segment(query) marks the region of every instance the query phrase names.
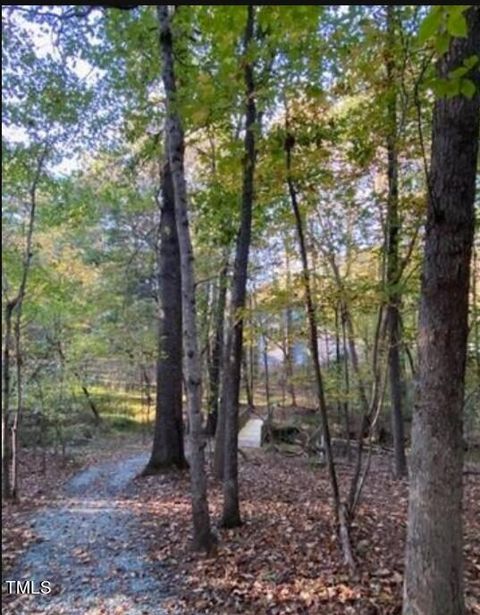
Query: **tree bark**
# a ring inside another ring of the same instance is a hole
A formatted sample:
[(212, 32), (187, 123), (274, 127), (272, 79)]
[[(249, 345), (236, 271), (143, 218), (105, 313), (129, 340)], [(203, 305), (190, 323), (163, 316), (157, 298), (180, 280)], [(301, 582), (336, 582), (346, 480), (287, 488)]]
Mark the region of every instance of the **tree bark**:
[(302, 265), (302, 274), (309, 331), (309, 341), (315, 378), (316, 392), (322, 423), (323, 440), (333, 497), (334, 510), (336, 518), (338, 533), (338, 537), (344, 558), (345, 563), (353, 575), (355, 571), (355, 564), (352, 553), (350, 535), (349, 519), (345, 503), (341, 501), (337, 475), (332, 450), (327, 408), (320, 362), (318, 346), (318, 331), (316, 313), (313, 300), (307, 251), (303, 223), (298, 203), (297, 195), (292, 175), (291, 157), (294, 140), (288, 131), (288, 117), (287, 120), (287, 132), (285, 141), (287, 182), (297, 233)]
[[(287, 382), (291, 399), (291, 405), (296, 408), (297, 405), (294, 381), (294, 367), (293, 344), (293, 325), (292, 310), (289, 304), (285, 311), (285, 352), (286, 372)], [(290, 260), (288, 254), (288, 249), (286, 245), (285, 248), (287, 281), (287, 292), (291, 294), (291, 281)]]
[(383, 316), (384, 312), (383, 304), (380, 308), (376, 328), (373, 348), (372, 365), (374, 377), (371, 396), (369, 401), (366, 391), (366, 385), (362, 376), (355, 338), (354, 324), (346, 298), (344, 286), (333, 252), (323, 251), (331, 267), (341, 297), (339, 302), (342, 324), (348, 343), (348, 352), (356, 378), (358, 391), (362, 410), (362, 416), (357, 438), (357, 448), (354, 472), (351, 481), (348, 502), (348, 511), (351, 520), (353, 518), (356, 504), (359, 500), (360, 490), (363, 485), (360, 481), (362, 472), (364, 445), (364, 438), (366, 434), (370, 434), (372, 427), (372, 418), (377, 411), (379, 399), (383, 400), (383, 395), (379, 397), (381, 390), (381, 377), (379, 367), (379, 358), (386, 334), (386, 320)]
[(474, 245), (472, 263), (473, 261), (472, 282), (472, 324), (473, 332), (474, 352), (477, 376), (479, 383), (480, 381), (480, 319), (478, 301), (477, 279), (478, 277), (478, 262), (477, 251)]
[(82, 391), (84, 394), (88, 404), (94, 415), (96, 422), (99, 423), (101, 422), (101, 417), (99, 412), (90, 394), (86, 385), (85, 384), (81, 384)]
[[(270, 432), (271, 432), (272, 414), (271, 400), (270, 389), (269, 370), (268, 359), (268, 341), (264, 333), (262, 333), (262, 352), (264, 373), (265, 385), (265, 395), (267, 411), (267, 425)], [(270, 443), (272, 440), (270, 437)]]
[(169, 164), (167, 160), (162, 170), (161, 184), (162, 188), (162, 201), (160, 225), (160, 243), (158, 251), (159, 298), (159, 317), (156, 400), (156, 410), (154, 436), (151, 455), (143, 475), (153, 474), (174, 467), (184, 470), (188, 465), (185, 459), (182, 408), (182, 306), (180, 253), (176, 225), (174, 192)]
[[(81, 389), (94, 416), (97, 424), (101, 423), (102, 419), (98, 409), (86, 385), (83, 381), (81, 374), (76, 369), (72, 369), (73, 373), (77, 379), (80, 384)], [(59, 356), (60, 361), (63, 366), (66, 364), (66, 358), (59, 332), (57, 340), (56, 337), (48, 338), (51, 345), (57, 352)]]
[(217, 426), (219, 410), (220, 382), (222, 361), (223, 355), (225, 315), (226, 301), (228, 278), (228, 252), (227, 254), (219, 278), (219, 285), (215, 319), (215, 335), (212, 349), (209, 373), (210, 385), (210, 393), (208, 405), (207, 434), (211, 436), (215, 435)]
[[(252, 392), (252, 396), (253, 406), (255, 406), (255, 394), (256, 380), (258, 365), (256, 346), (255, 336), (253, 333), (250, 337), (248, 351), (248, 362), (249, 372), (250, 388)], [(255, 291), (253, 290), (249, 297), (249, 316), (253, 332), (255, 329), (253, 303), (253, 294)]]
[(2, 493), (4, 498), (8, 499), (12, 497), (11, 487), (12, 447), (12, 442), (10, 424), (11, 372), (11, 367), (10, 363), (12, 347), (12, 313), (14, 305), (9, 301), (5, 308), (5, 336), (3, 354), (2, 410)]
[(252, 390), (250, 384), (247, 359), (247, 355), (245, 347), (243, 347), (242, 354), (242, 376), (243, 378), (248, 408), (254, 408)]
[[(348, 356), (345, 337), (345, 327), (342, 325), (343, 358), (343, 362), (340, 349), (340, 331), (339, 304), (335, 305), (335, 327), (336, 357), (337, 383), (339, 394), (343, 388), (344, 399), (339, 398), (337, 407), (338, 407), (339, 422), (343, 418), (344, 422), (347, 454), (347, 458), (350, 462), (351, 456), (350, 429), (349, 406), (348, 398), (349, 390)], [(343, 363), (344, 370), (341, 368)], [(344, 375), (344, 381), (342, 381)]]
[(400, 350), (402, 342), (399, 316), (401, 301), (401, 295), (399, 290), (400, 274), (399, 247), (400, 221), (398, 206), (398, 162), (397, 139), (397, 99), (395, 77), (395, 9), (394, 5), (387, 5), (387, 38), (386, 61), (388, 96), (387, 111), (387, 144), (388, 166), (388, 192), (386, 226), (387, 239), (386, 244), (386, 281), (388, 302), (387, 313), (389, 346), (388, 355), (391, 407), (391, 416), (394, 447), (395, 478), (403, 478), (407, 473), (407, 466), (404, 441), (403, 400), (403, 387), (400, 357)]
[(309, 330), (309, 340), (315, 379), (317, 398), (321, 417), (326, 456), (333, 496), (336, 516), (338, 521), (340, 505), (340, 499), (339, 490), (332, 450), (327, 407), (325, 398), (323, 380), (321, 371), (318, 344), (318, 334), (316, 314), (313, 301), (309, 267), (303, 223), (298, 203), (297, 194), (292, 176), (292, 164), (291, 160), (294, 141), (293, 137), (288, 133), (288, 123), (285, 142), (287, 182), (297, 233), (302, 265), (302, 276), (305, 295), (305, 299)]
[[(6, 301), (5, 314), (6, 332), (3, 353), (2, 446), (2, 494), (7, 499), (17, 499), (19, 495), (18, 482), (18, 428), (21, 417), (23, 390), (21, 362), (21, 323), (23, 303), (27, 289), (27, 285), (33, 253), (33, 235), (36, 217), (38, 187), (47, 154), (47, 149), (45, 146), (39, 155), (31, 185), (29, 190), (30, 206), (23, 262), (22, 276), (17, 293), (14, 298)], [(13, 339), (12, 333), (15, 333), (15, 342), (17, 385), (17, 407), (12, 420), (10, 415), (11, 387), (10, 363)]]
[[(225, 365), (222, 373), (219, 406), (215, 436), (215, 446), (213, 468), (215, 478), (223, 482), (225, 465), (225, 453), (226, 441), (225, 437), (226, 421), (226, 399), (225, 394), (226, 380)], [(223, 363), (226, 363), (226, 358), (230, 356), (232, 344), (232, 337), (228, 333), (225, 343), (223, 357)]]
[[(460, 615), (465, 612), (463, 578), (462, 468), (463, 462), (462, 424), (467, 334), (469, 272), (474, 230), (474, 200), (479, 131), (479, 74), (476, 68), (474, 79), (478, 89), (471, 100), (462, 95), (436, 99), (433, 117), (432, 143), (425, 245), (422, 272), (420, 316), (418, 339), (419, 354), (418, 377), (412, 432), (411, 470), (403, 611), (404, 615)], [(439, 77), (444, 78), (480, 49), (480, 7), (472, 7), (467, 11), (468, 37), (452, 39), (449, 51), (440, 59), (438, 67)]]
[(248, 261), (251, 237), (252, 210), (254, 197), (255, 147), (255, 124), (257, 118), (253, 62), (247, 58), (254, 36), (254, 6), (250, 5), (247, 8), (247, 18), (244, 41), (245, 119), (245, 131), (243, 173), (243, 187), (240, 228), (237, 238), (235, 259), (233, 271), (232, 298), (232, 323), (229, 333), (232, 342), (227, 345), (229, 353), (226, 357), (224, 394), (225, 398), (225, 450), (223, 492), (224, 497), (222, 523), (223, 527), (235, 527), (241, 524), (239, 504), (238, 481), (238, 429), (239, 397), (243, 335), (243, 312), (245, 308)]
[(166, 141), (174, 191), (176, 225), (178, 237), (181, 262), (182, 310), (184, 361), (189, 423), (189, 436), (193, 531), (193, 547), (210, 553), (215, 550), (216, 539), (211, 530), (210, 517), (208, 503), (204, 448), (206, 444), (202, 428), (202, 414), (201, 362), (198, 345), (197, 322), (195, 292), (194, 259), (189, 227), (187, 194), (184, 167), (184, 135), (177, 107), (172, 34), (170, 20), (169, 7), (165, 5), (158, 5), (157, 12), (160, 34), (160, 47), (162, 55), (162, 77), (167, 99), (166, 134)]

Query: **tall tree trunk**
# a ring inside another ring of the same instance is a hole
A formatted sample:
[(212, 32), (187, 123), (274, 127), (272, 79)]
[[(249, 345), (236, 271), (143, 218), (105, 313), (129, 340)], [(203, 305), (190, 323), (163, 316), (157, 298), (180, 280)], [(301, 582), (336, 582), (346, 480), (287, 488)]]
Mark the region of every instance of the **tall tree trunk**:
[(198, 344), (194, 267), (194, 259), (189, 227), (187, 194), (184, 167), (184, 136), (177, 108), (172, 33), (168, 5), (158, 5), (157, 12), (160, 34), (160, 46), (163, 64), (162, 75), (167, 101), (166, 132), (166, 143), (174, 191), (176, 225), (178, 238), (181, 262), (182, 314), (185, 375), (189, 424), (190, 469), (191, 481), (193, 528), (193, 544), (195, 549), (204, 550), (208, 553), (214, 551), (216, 541), (211, 529), (208, 501), (204, 451), (206, 443), (202, 428), (202, 408), (201, 365)]
[(169, 162), (165, 161), (161, 175), (162, 198), (160, 226), (160, 244), (158, 248), (159, 304), (158, 345), (155, 428), (151, 456), (142, 474), (153, 474), (172, 467), (183, 468), (187, 467), (184, 451), (184, 444), (182, 406), (182, 309), (180, 252), (176, 226), (174, 193)]
[(333, 496), (334, 510), (338, 528), (338, 535), (344, 558), (345, 563), (352, 573), (356, 570), (351, 547), (348, 513), (345, 503), (341, 501), (335, 465), (332, 450), (327, 407), (321, 370), (318, 345), (318, 329), (311, 284), (310, 274), (303, 223), (298, 203), (297, 195), (292, 176), (292, 169), (291, 158), (294, 141), (293, 137), (288, 133), (288, 121), (285, 142), (287, 181), (297, 233), (302, 265), (302, 274), (309, 331), (309, 341), (315, 378), (316, 392), (322, 423), (323, 440)]
[[(345, 428), (346, 448), (348, 461), (351, 457), (350, 434), (350, 425), (348, 405), (348, 387), (345, 385), (344, 394), (345, 398), (342, 400), (339, 394), (337, 405), (338, 417), (339, 421), (343, 419)], [(335, 343), (336, 361), (337, 383), (338, 392), (340, 393), (343, 387), (342, 378), (342, 361), (340, 343), (340, 328), (339, 307), (337, 303), (335, 307)], [(347, 371), (345, 375), (345, 383), (348, 384), (348, 359), (344, 359), (344, 363)], [(345, 343), (345, 339), (343, 339), (343, 352), (346, 353)]]
[[(249, 372), (250, 386), (252, 393), (252, 402), (255, 407), (255, 390), (257, 371), (258, 363), (257, 359), (256, 344), (255, 335), (252, 333), (249, 340), (248, 353), (248, 362)], [(253, 331), (255, 330), (254, 327), (253, 296), (253, 291), (249, 297), (249, 316)]]
[(266, 420), (267, 427), (268, 439), (271, 445), (273, 444), (272, 433), (272, 422), (273, 418), (272, 413), (272, 409), (270, 391), (269, 371), (268, 358), (268, 341), (264, 333), (262, 331), (262, 351), (264, 374), (265, 384), (265, 395), (267, 411), (267, 422)]
[(286, 371), (287, 381), (292, 406), (296, 408), (297, 404), (294, 380), (294, 362), (292, 336), (292, 310), (288, 307), (286, 310), (286, 350), (285, 357), (287, 369)]
[[(91, 409), (97, 424), (101, 423), (102, 419), (98, 409), (79, 371), (73, 368), (73, 374), (77, 379), (90, 409)], [(59, 332), (56, 340), (55, 337), (47, 338), (51, 345), (56, 351), (58, 353), (59, 359), (63, 369), (67, 362), (61, 339), (61, 332)]]
[(211, 333), (214, 316), (216, 300), (215, 296), (216, 290), (215, 286), (211, 280), (206, 280), (203, 286), (203, 292), (199, 293), (197, 288), (197, 300), (201, 296), (199, 313), (202, 315), (199, 325), (199, 341), (201, 350), (200, 354), (202, 367), (202, 382), (206, 383), (203, 389), (203, 393), (206, 398), (205, 402), (208, 414), (208, 403), (210, 399), (210, 378), (212, 342), (212, 337)]
[[(428, 181), (429, 192), (424, 257), (422, 272), (420, 318), (418, 341), (419, 352), (418, 377), (412, 432), (411, 470), (403, 611), (404, 615), (460, 615), (465, 612), (463, 578), (462, 469), (463, 461), (462, 428), (465, 366), (468, 328), (468, 307), (469, 273), (474, 230), (474, 200), (479, 131), (480, 76), (477, 67), (474, 77), (478, 91), (471, 100), (461, 95), (436, 100), (433, 119), (431, 165)], [(439, 77), (444, 78), (480, 49), (480, 6), (467, 10), (468, 37), (452, 39), (449, 51), (440, 59), (438, 67)]]
[(398, 207), (398, 162), (397, 139), (397, 104), (395, 64), (395, 9), (394, 5), (387, 5), (387, 38), (386, 61), (388, 95), (387, 122), (388, 186), (388, 194), (386, 228), (387, 237), (386, 248), (386, 279), (388, 303), (387, 311), (389, 347), (388, 356), (391, 403), (391, 416), (394, 447), (395, 478), (403, 478), (407, 472), (404, 439), (403, 402), (403, 388), (400, 355), (400, 350), (402, 342), (399, 313), (401, 301), (401, 296), (398, 288), (400, 279), (399, 244), (400, 222)]
[[(18, 499), (18, 428), (21, 416), (23, 391), (21, 357), (21, 324), (23, 303), (27, 289), (27, 285), (33, 253), (33, 235), (36, 217), (37, 201), (37, 191), (48, 149), (44, 147), (39, 155), (29, 192), (30, 206), (21, 279), (16, 297), (6, 301), (5, 314), (5, 323), (6, 329), (3, 353), (2, 414), (2, 492), (4, 497), (8, 499)], [(16, 365), (17, 383), (17, 406), (12, 420), (11, 413), (11, 366), (10, 362), (14, 341), (12, 333), (15, 334)]]
[[(286, 308), (286, 323), (285, 321), (286, 328), (285, 332), (286, 342), (286, 350), (285, 354), (286, 368), (286, 373), (289, 391), (291, 399), (291, 403), (293, 407), (297, 406), (294, 382), (294, 362), (292, 337), (293, 333), (293, 325), (292, 310), (289, 304)], [(291, 294), (291, 279), (290, 260), (288, 254), (288, 249), (286, 245), (285, 248), (287, 281), (287, 292)]]
[[(225, 453), (226, 441), (225, 437), (227, 405), (225, 392), (226, 390), (226, 372), (224, 366), (222, 373), (219, 406), (215, 436), (215, 444), (213, 468), (214, 474), (217, 479), (223, 481), (225, 468)], [(222, 360), (224, 364), (231, 353), (232, 343), (232, 337), (229, 332), (226, 338)]]
[(81, 389), (84, 394), (88, 404), (94, 416), (97, 423), (101, 423), (101, 417), (97, 407), (89, 392), (87, 387), (85, 384), (81, 384)]
[(247, 6), (247, 19), (244, 42), (245, 118), (245, 133), (243, 171), (243, 187), (240, 228), (237, 239), (235, 260), (233, 271), (232, 298), (232, 325), (229, 332), (232, 343), (228, 345), (229, 353), (226, 357), (225, 368), (225, 454), (223, 492), (224, 497), (222, 523), (223, 527), (235, 527), (241, 523), (239, 504), (238, 481), (238, 430), (239, 394), (243, 337), (243, 311), (245, 307), (248, 261), (251, 236), (251, 226), (254, 195), (255, 147), (255, 136), (256, 110), (253, 62), (248, 56), (254, 36), (254, 6)]
[(262, 355), (264, 375), (265, 394), (267, 409), (267, 415), (270, 410), (270, 390), (269, 373), (268, 350), (268, 342), (267, 338), (262, 331), (261, 341), (262, 339)]
[(331, 267), (338, 289), (341, 294), (340, 305), (341, 317), (348, 344), (349, 357), (352, 363), (353, 371), (356, 377), (357, 385), (362, 411), (362, 416), (358, 432), (356, 458), (354, 471), (350, 486), (350, 491), (348, 501), (348, 514), (352, 519), (365, 479), (361, 479), (364, 447), (364, 435), (369, 435), (373, 426), (373, 419), (377, 414), (378, 404), (383, 402), (382, 382), (379, 357), (382, 353), (386, 332), (386, 320), (384, 316), (384, 305), (380, 306), (375, 333), (372, 357), (372, 365), (374, 377), (370, 401), (367, 396), (366, 387), (362, 373), (357, 348), (353, 320), (345, 295), (345, 291), (343, 281), (333, 253), (324, 250), (325, 255)]
[[(347, 453), (349, 462), (351, 458), (351, 445), (350, 441), (351, 437), (349, 400), (350, 396), (350, 382), (349, 359), (349, 354), (346, 335), (346, 324), (343, 318), (341, 320), (342, 336), (343, 362), (345, 399), (343, 403), (343, 410), (345, 423), (345, 427), (347, 435)], [(339, 308), (337, 306), (337, 313)]]
[(310, 274), (303, 223), (298, 203), (297, 194), (292, 177), (292, 150), (294, 142), (293, 136), (288, 133), (288, 124), (285, 142), (287, 181), (296, 227), (302, 265), (302, 275), (305, 297), (306, 308), (309, 328), (309, 342), (315, 378), (316, 392), (321, 417), (327, 462), (332, 490), (336, 515), (339, 516), (340, 498), (338, 484), (332, 451), (327, 407), (325, 398), (323, 380), (321, 371), (319, 353), (317, 320), (313, 300)]
[(228, 277), (228, 251), (227, 253), (219, 277), (219, 284), (215, 318), (215, 329), (213, 345), (212, 349), (209, 374), (210, 384), (210, 393), (208, 405), (207, 434), (213, 436), (216, 432), (219, 410), (220, 383), (221, 369), (223, 357), (224, 336), (225, 314)]
[(252, 390), (250, 385), (248, 369), (247, 356), (246, 350), (247, 349), (243, 348), (242, 355), (242, 375), (244, 383), (247, 402), (248, 408), (254, 408), (253, 401)]
[(480, 318), (478, 302), (478, 298), (477, 281), (479, 273), (478, 266), (478, 258), (476, 249), (474, 246), (473, 255), (472, 288), (472, 318), (473, 338), (475, 358), (476, 368), (478, 381), (480, 382)]
[(13, 339), (12, 334), (12, 312), (15, 305), (8, 301), (5, 308), (5, 335), (3, 352), (2, 406), (2, 494), (5, 499), (11, 498), (12, 494), (11, 486), (12, 448), (11, 425), (10, 427), (11, 413), (10, 405), (11, 397), (11, 356)]

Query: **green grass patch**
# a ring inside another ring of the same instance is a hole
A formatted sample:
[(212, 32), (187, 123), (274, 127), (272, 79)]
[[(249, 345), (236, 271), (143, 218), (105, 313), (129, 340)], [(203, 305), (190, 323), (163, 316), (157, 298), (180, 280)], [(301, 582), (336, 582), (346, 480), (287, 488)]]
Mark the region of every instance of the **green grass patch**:
[[(142, 400), (142, 395), (134, 391), (126, 391), (122, 389), (113, 389), (100, 385), (92, 385), (88, 387), (89, 395), (95, 404), (102, 418), (110, 417), (114, 416), (128, 418), (132, 421), (139, 424), (144, 423), (147, 417), (147, 411), (146, 400)], [(82, 405), (86, 406), (86, 398), (80, 387), (74, 392), (78, 400), (82, 402)], [(150, 408), (150, 419), (154, 416), (154, 391), (151, 392), (152, 400)]]
[(124, 432), (137, 431), (141, 428), (141, 424), (133, 417), (127, 416), (120, 414), (116, 414), (104, 413), (102, 416), (105, 426), (113, 430), (120, 432)]

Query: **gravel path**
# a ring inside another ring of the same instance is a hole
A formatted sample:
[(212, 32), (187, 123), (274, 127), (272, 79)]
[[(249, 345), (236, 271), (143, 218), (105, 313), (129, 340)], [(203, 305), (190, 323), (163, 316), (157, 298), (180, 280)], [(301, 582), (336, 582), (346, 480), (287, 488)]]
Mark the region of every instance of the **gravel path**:
[(162, 565), (148, 561), (142, 541), (134, 537), (135, 516), (129, 504), (128, 491), (130, 481), (145, 465), (148, 456), (141, 454), (121, 461), (101, 464), (82, 471), (67, 483), (63, 497), (59, 503), (35, 515), (32, 526), (39, 539), (25, 553), (13, 578), (34, 580), (37, 590), (41, 581), (50, 581), (53, 591), (48, 595), (23, 596), (15, 603), (15, 613), (32, 615), (38, 613), (53, 615), (114, 615), (124, 614), (133, 615), (150, 614), (163, 615), (162, 600), (169, 594), (167, 573)]

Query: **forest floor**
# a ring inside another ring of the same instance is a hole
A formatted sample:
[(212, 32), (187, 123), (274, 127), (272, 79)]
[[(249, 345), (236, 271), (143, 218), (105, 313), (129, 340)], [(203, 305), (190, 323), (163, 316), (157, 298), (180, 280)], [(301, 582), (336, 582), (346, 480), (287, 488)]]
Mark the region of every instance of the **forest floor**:
[(50, 581), (51, 593), (44, 595), (20, 595), (8, 601), (5, 612), (18, 614), (47, 613), (53, 615), (71, 614), (76, 615), (110, 613), (140, 615), (144, 613), (162, 613), (161, 602), (168, 593), (168, 580), (162, 563), (146, 557), (147, 546), (137, 531), (136, 518), (130, 507), (129, 495), (133, 479), (143, 468), (148, 458), (146, 451), (138, 452), (135, 447), (130, 447), (129, 456), (113, 454), (109, 460), (90, 460), (86, 467), (68, 478), (59, 492), (34, 513), (23, 517), (28, 529), (20, 523), (15, 529), (21, 533), (17, 538), (28, 540), (28, 547), (19, 554), (4, 573), (4, 579), (32, 580), (38, 593), (41, 581)]
[[(145, 447), (137, 441), (127, 446), (124, 441), (84, 458), (81, 466), (50, 460), (44, 477), (28, 456), (24, 456), (24, 472), (31, 467), (31, 477), (22, 484), (29, 496), (20, 505), (4, 507), (4, 579), (51, 580), (54, 591), (46, 596), (6, 596), (4, 613), (72, 615), (169, 614), (187, 615), (214, 614), (277, 615), (290, 613), (371, 615), (400, 613), (407, 493), (407, 484), (391, 481), (388, 456), (380, 455), (375, 458), (353, 531), (359, 573), (356, 579), (349, 578), (336, 542), (326, 470), (303, 459), (250, 449), (240, 460), (243, 526), (235, 530), (219, 530), (220, 545), (217, 557), (209, 560), (190, 552), (191, 526), (188, 474), (173, 473), (132, 480), (146, 459)], [(480, 476), (468, 473), (465, 477), (465, 571), (468, 614), (480, 615)], [(218, 520), (221, 509), (221, 490), (212, 480), (210, 498), (213, 518)], [(346, 464), (341, 464), (341, 485), (346, 489), (351, 469)]]

